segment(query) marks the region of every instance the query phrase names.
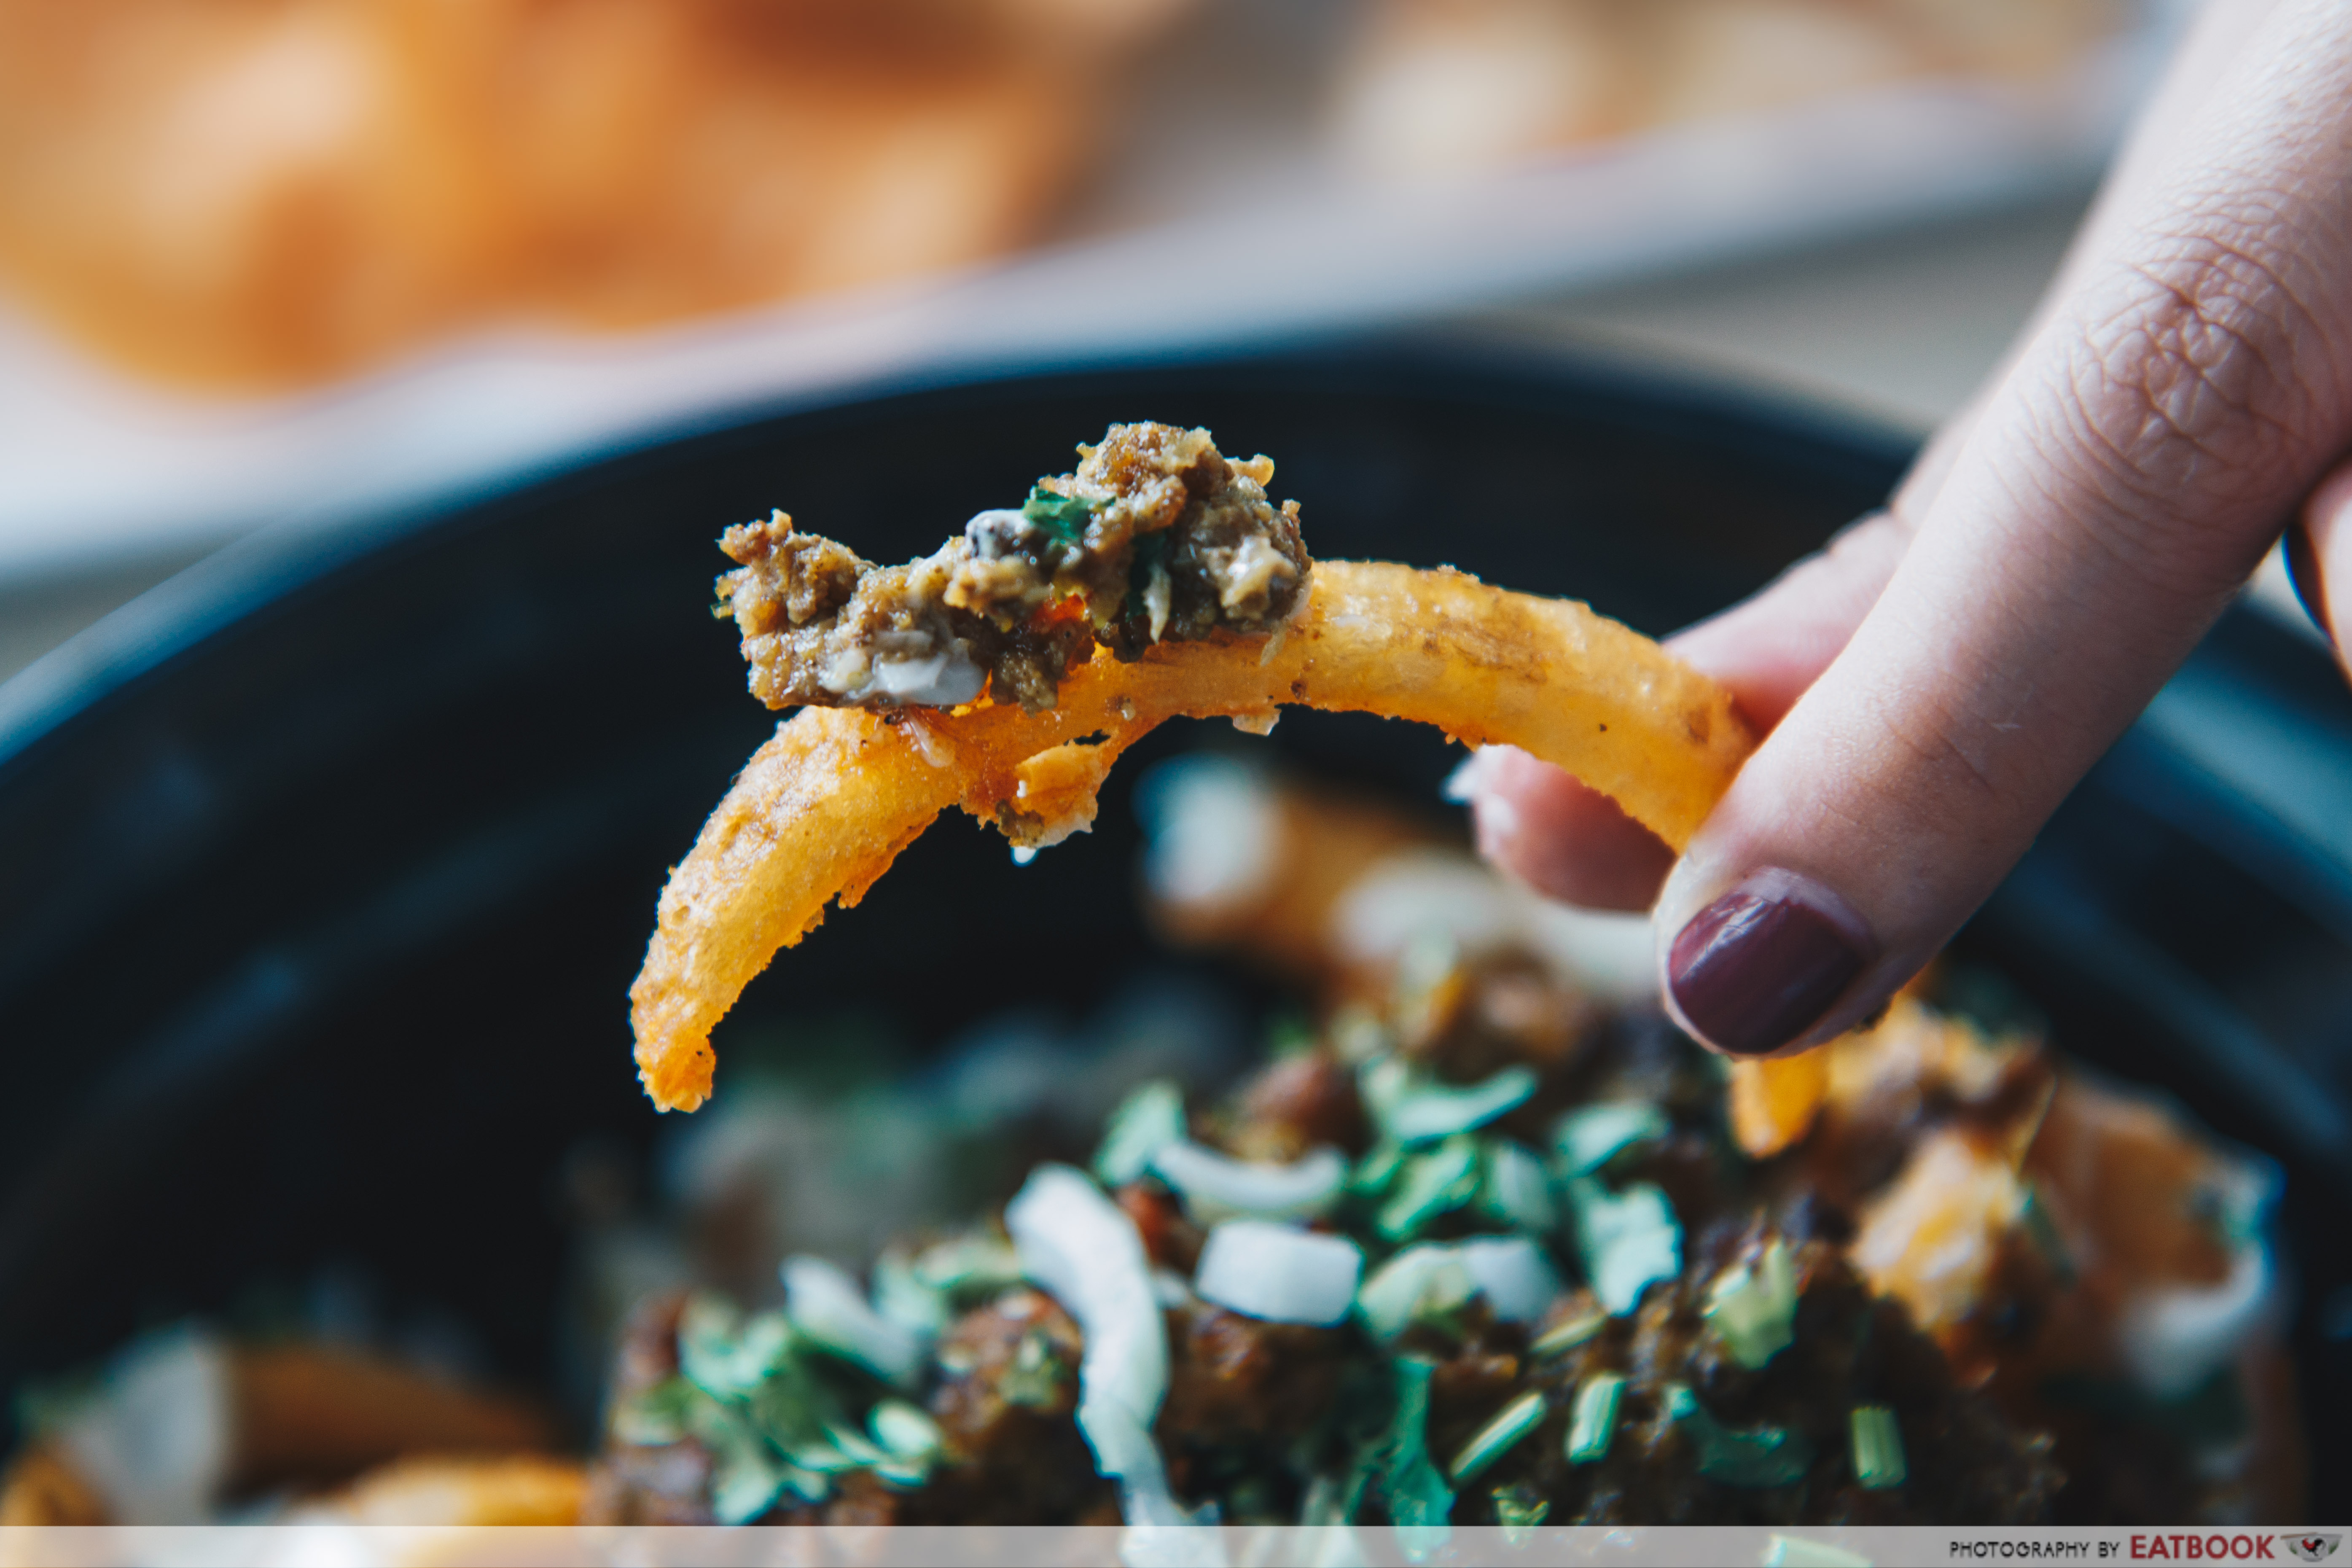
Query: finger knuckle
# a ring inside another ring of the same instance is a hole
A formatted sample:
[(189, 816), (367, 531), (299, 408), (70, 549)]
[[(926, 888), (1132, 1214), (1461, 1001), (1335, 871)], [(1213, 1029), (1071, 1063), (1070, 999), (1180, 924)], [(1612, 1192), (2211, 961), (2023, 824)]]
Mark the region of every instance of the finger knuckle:
[(2295, 258), (2274, 241), (2257, 213), (2231, 222), (2203, 224), (2197, 233), (2152, 246), (2116, 277), (2107, 307), (2088, 324), (2074, 370), (2074, 435), (2099, 463), (2102, 479), (2129, 502), (2128, 513), (2168, 523), (2193, 521), (2217, 498), (2308, 444), (2315, 421), (2314, 321), (2297, 285)]

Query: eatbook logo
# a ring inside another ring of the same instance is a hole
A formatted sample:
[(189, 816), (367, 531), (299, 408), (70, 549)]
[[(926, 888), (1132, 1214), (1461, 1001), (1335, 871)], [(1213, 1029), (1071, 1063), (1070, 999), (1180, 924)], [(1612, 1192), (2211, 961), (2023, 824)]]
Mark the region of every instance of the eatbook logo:
[(2339, 1533), (2302, 1533), (2280, 1536), (2280, 1542), (2290, 1553), (2305, 1562), (2316, 1563), (2335, 1559), (2343, 1538)]

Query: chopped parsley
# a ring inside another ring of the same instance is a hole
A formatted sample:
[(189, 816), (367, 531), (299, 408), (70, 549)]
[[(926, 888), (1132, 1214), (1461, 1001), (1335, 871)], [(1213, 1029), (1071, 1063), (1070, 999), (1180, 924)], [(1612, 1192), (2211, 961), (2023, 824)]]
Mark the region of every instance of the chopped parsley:
[(1563, 1114), (1555, 1125), (1552, 1137), (1563, 1177), (1584, 1176), (1597, 1171), (1617, 1154), (1636, 1143), (1660, 1137), (1668, 1131), (1668, 1120), (1656, 1105), (1641, 1101), (1612, 1101), (1583, 1106)]
[(1139, 1086), (1126, 1096), (1110, 1115), (1102, 1142), (1092, 1162), (1094, 1174), (1107, 1186), (1117, 1187), (1142, 1177), (1155, 1155), (1171, 1144), (1181, 1142), (1188, 1136), (1181, 1089), (1171, 1080), (1154, 1079)]
[(1482, 1473), (1539, 1425), (1547, 1413), (1546, 1400), (1540, 1390), (1530, 1390), (1509, 1403), (1470, 1438), (1450, 1466), (1450, 1477), (1456, 1485), (1465, 1484)]
[(1892, 1408), (1883, 1405), (1861, 1405), (1850, 1412), (1850, 1430), (1853, 1465), (1858, 1483), (1865, 1489), (1879, 1490), (1900, 1487), (1906, 1479), (1907, 1469), (1900, 1431)]
[(1432, 1152), (1407, 1157), (1396, 1177), (1392, 1189), (1378, 1211), (1374, 1224), (1380, 1237), (1393, 1244), (1416, 1237), (1433, 1219), (1470, 1204), (1479, 1193), (1479, 1157), (1475, 1141), (1464, 1135), (1447, 1140)]
[(1803, 1479), (1814, 1454), (1804, 1435), (1768, 1425), (1740, 1431), (1725, 1426), (1706, 1409), (1687, 1385), (1672, 1383), (1665, 1387), (1665, 1411), (1692, 1443), (1700, 1475), (1728, 1486), (1756, 1490), (1793, 1485)]
[(1606, 1456), (1612, 1440), (1626, 1379), (1615, 1373), (1601, 1373), (1587, 1377), (1578, 1387), (1564, 1443), (1564, 1454), (1572, 1465), (1594, 1464)]
[(1611, 1316), (1630, 1314), (1650, 1283), (1675, 1278), (1681, 1270), (1682, 1231), (1664, 1193), (1654, 1184), (1637, 1182), (1612, 1194), (1595, 1179), (1580, 1177), (1568, 1183), (1568, 1194), (1575, 1215), (1580, 1258), (1596, 1296)]
[(1360, 1089), (1382, 1134), (1395, 1142), (1409, 1145), (1430, 1142), (1475, 1130), (1517, 1108), (1533, 1095), (1538, 1085), (1537, 1075), (1526, 1066), (1510, 1066), (1475, 1085), (1455, 1087), (1414, 1074), (1403, 1060), (1390, 1056), (1370, 1063), (1360, 1077)]
[(1058, 544), (1075, 545), (1083, 536), (1097, 510), (1097, 504), (1080, 498), (1066, 496), (1045, 489), (1040, 485), (1034, 485), (1020, 510), (1021, 518), (1049, 534)]
[(1727, 1268), (1710, 1284), (1702, 1315), (1736, 1362), (1750, 1370), (1761, 1369), (1781, 1350), (1793, 1343), (1798, 1292), (1791, 1252), (1784, 1239), (1776, 1237), (1765, 1245), (1752, 1264), (1744, 1261)]
[(1516, 1142), (1497, 1138), (1485, 1141), (1478, 1207), (1486, 1216), (1523, 1233), (1539, 1236), (1551, 1232), (1558, 1224), (1559, 1215), (1543, 1163), (1530, 1151)]
[(1421, 1357), (1404, 1356), (1393, 1362), (1395, 1408), (1383, 1452), (1380, 1486), (1381, 1497), (1405, 1554), (1417, 1562), (1444, 1545), (1451, 1534), (1449, 1520), (1454, 1496), (1429, 1456), (1425, 1438), (1430, 1384), (1434, 1363)]

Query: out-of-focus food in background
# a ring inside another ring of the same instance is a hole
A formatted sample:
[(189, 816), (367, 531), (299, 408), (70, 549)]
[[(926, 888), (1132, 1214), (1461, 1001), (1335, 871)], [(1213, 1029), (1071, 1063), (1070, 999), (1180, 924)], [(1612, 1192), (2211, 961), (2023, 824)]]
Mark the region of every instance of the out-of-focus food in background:
[[(1242, 0), (0, 0), (0, 279), (23, 306), (113, 363), (167, 383), (249, 390), (299, 385), (346, 374), (467, 327), (505, 319), (592, 330), (633, 328), (963, 265), (1052, 238), (1108, 186), (1137, 176), (1117, 149), (1184, 137), (1183, 119), (1230, 111), (1208, 83), (1138, 85), (1152, 70), (1223, 71)], [(1475, 174), (1544, 153), (1711, 116), (1753, 114), (1916, 78), (2048, 78), (2133, 18), (2126, 0), (1391, 0), (1377, 6), (1296, 5), (1298, 78), (1265, 123), (1274, 137), (1307, 104), (1305, 161), (1325, 180)], [(1232, 166), (1194, 175), (1196, 188), (1251, 188), (1253, 160), (1276, 153), (1253, 132), (1213, 142)]]
[(1007, 248), (1032, 233), (1069, 184), (1116, 89), (1117, 65), (1189, 0), (106, 0), (67, 6), (16, 0), (0, 6), (0, 257), (14, 289), (110, 358), (170, 380), (254, 385), (305, 381), (347, 371), (466, 322), (508, 311), (618, 328), (955, 264)]
[(1557, 147), (1589, 142), (1707, 117), (1769, 111), (1815, 99), (1926, 77), (2040, 78), (2063, 68), (2126, 19), (2123, 0), (1389, 0), (1372, 11), (1340, 78), (1333, 122), (1337, 142), (1350, 165), (1383, 174), (1443, 174), (1481, 169)]

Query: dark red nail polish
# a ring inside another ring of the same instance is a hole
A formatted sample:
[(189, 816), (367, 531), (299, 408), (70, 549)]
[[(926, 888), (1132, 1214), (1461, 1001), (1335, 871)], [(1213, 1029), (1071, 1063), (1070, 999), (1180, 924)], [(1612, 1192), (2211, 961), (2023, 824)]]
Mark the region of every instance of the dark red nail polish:
[(1668, 978), (1675, 1002), (1688, 1024), (1715, 1047), (1738, 1055), (1760, 1055), (1785, 1046), (1816, 1023), (1865, 965), (1865, 956), (1842, 925), (1814, 902), (1798, 894), (1789, 873), (1769, 872), (1754, 877), (1710, 904), (1681, 929), (1668, 954)]

